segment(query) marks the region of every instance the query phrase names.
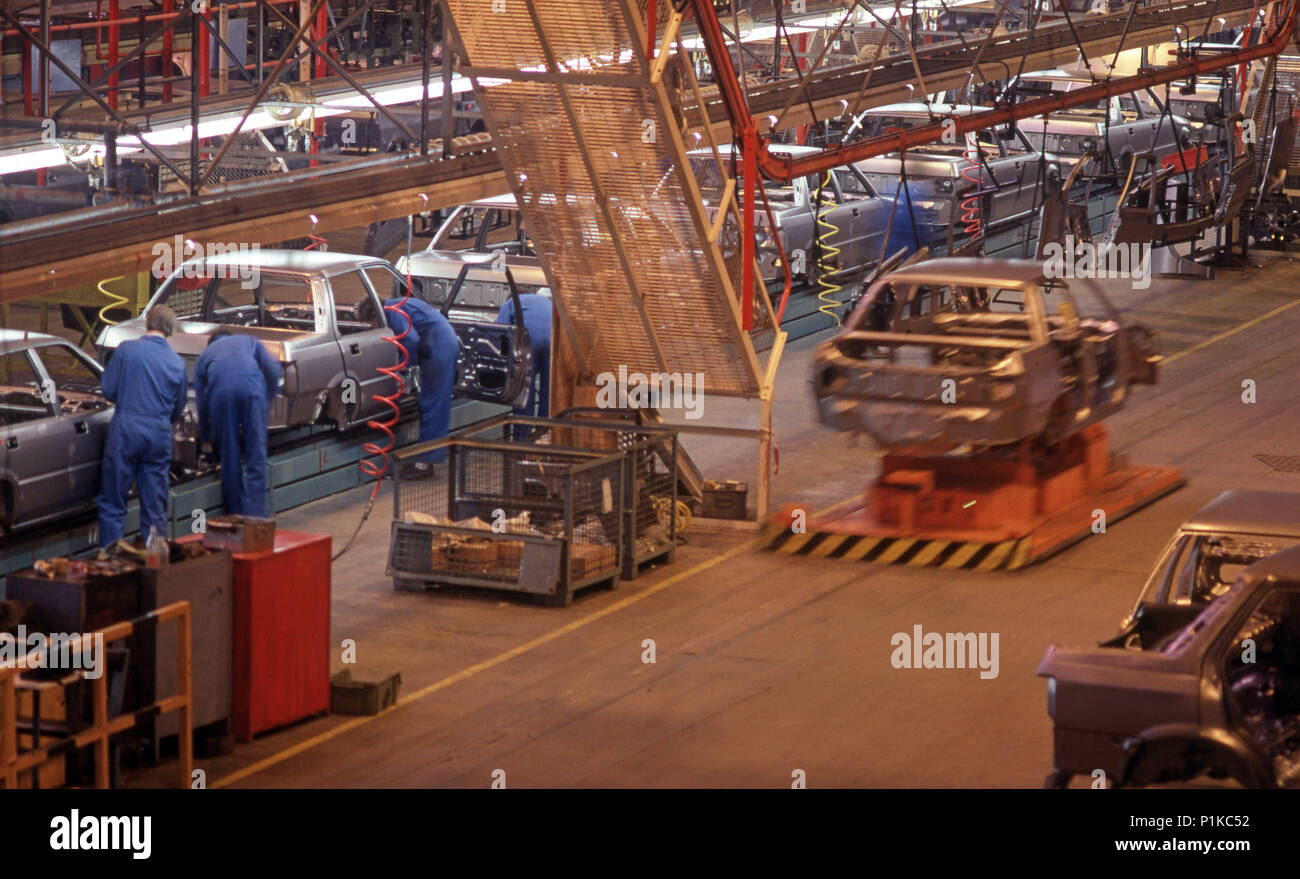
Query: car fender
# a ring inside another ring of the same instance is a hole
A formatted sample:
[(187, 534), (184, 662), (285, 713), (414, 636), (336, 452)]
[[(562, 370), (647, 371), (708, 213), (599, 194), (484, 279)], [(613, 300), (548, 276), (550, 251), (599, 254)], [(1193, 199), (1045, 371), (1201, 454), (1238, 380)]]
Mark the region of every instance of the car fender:
[(1162, 745), (1179, 745), (1180, 750), (1188, 745), (1207, 749), (1225, 755), (1228, 759), (1225, 767), (1231, 775), (1247, 787), (1276, 787), (1274, 775), (1261, 755), (1234, 733), (1220, 727), (1206, 727), (1193, 723), (1171, 723), (1150, 727), (1136, 736), (1126, 739), (1123, 744), (1126, 755), (1116, 782), (1122, 784), (1128, 781), (1141, 761), (1150, 757), (1151, 753)]

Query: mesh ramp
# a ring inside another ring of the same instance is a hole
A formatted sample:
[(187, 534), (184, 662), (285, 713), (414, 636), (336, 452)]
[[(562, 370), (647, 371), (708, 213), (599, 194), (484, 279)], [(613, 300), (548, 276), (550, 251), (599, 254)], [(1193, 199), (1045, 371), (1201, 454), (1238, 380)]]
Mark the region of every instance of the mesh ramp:
[(721, 166), (701, 174), (688, 162), (682, 132), (688, 116), (684, 103), (699, 104), (686, 88), (692, 74), (685, 65), (669, 64), (670, 74), (654, 78), (646, 55), (645, 14), (634, 0), (449, 0), (450, 22), (462, 50), (462, 72), (470, 76), (544, 268), (566, 330), (571, 334), (581, 370), (591, 376), (625, 367), (630, 372), (703, 373), (707, 393), (754, 397), (760, 394), (765, 369), (757, 352), (770, 344), (774, 323), (765, 289), (755, 283), (753, 330), (742, 330), (738, 218), (732, 198), (715, 237), (712, 222), (727, 190)]

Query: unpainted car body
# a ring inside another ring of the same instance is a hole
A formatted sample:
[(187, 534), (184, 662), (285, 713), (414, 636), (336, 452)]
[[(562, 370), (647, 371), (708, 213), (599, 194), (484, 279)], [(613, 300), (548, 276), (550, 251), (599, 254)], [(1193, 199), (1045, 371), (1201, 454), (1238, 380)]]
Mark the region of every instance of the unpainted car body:
[[(1050, 444), (1094, 423), (1122, 407), (1131, 384), (1154, 383), (1156, 361), (1149, 332), (1139, 326), (1126, 326), (1102, 291), (1084, 280), (1070, 282), (1090, 293), (1090, 309), (1080, 310), (1080, 298), (1064, 283), (1044, 277), (1044, 265), (1034, 261), (954, 257), (920, 262), (888, 273), (875, 280), (838, 335), (819, 346), (814, 358), (814, 387), (822, 422), (840, 430), (866, 431), (881, 448), (926, 454), (943, 453), (966, 445), (986, 448), (1039, 438)], [(1049, 315), (1043, 291), (1049, 285), (1054, 295), (1063, 300), (1057, 312)]]
[[(933, 143), (911, 148), (903, 158), (895, 152), (854, 163), (878, 192), (893, 198), (899, 191), (899, 178), (905, 171), (917, 224), (926, 226), (929, 239), (945, 237), (949, 229), (963, 220), (963, 203), (971, 206), (981, 225), (988, 226), (1023, 217), (1042, 206), (1043, 194), (1059, 188), (1063, 179), (1059, 162), (1053, 154), (1036, 151), (1020, 131), (1013, 129), (1011, 139), (1003, 139), (998, 128), (960, 136), (955, 143)], [(845, 142), (882, 135), (893, 129), (906, 129), (929, 123), (936, 117), (957, 117), (992, 109), (973, 105), (924, 104), (914, 102), (889, 105), (862, 111), (846, 129)], [(908, 204), (901, 201), (900, 211)]]
[[(808, 175), (786, 182), (763, 180), (763, 185), (770, 204), (781, 246), (791, 263), (792, 274), (801, 281), (811, 281), (820, 275), (841, 275), (880, 260), (894, 209), (892, 194), (879, 194), (863, 174), (852, 166), (840, 166), (823, 175)], [(758, 199), (754, 216), (760, 274), (767, 281), (784, 279), (778, 246), (761, 199)], [(693, 150), (690, 155), (698, 177), (718, 173), (710, 150)], [(771, 144), (768, 149), (773, 155), (795, 158), (820, 152), (811, 146)], [(741, 161), (738, 153), (733, 157), (730, 145), (719, 150), (727, 166)], [(722, 189), (717, 180), (704, 179), (703, 185)], [(896, 249), (899, 242), (895, 241), (888, 250)]]
[[(271, 249), (211, 256), (182, 264), (160, 287), (146, 309), (165, 303), (180, 318), (177, 332), (168, 341), (185, 362), (192, 381), (194, 364), (217, 329), (256, 337), (281, 364), (284, 372), (281, 394), (272, 402), (267, 425), (273, 430), (332, 420), (341, 428), (360, 423), (389, 410), (375, 395), (390, 395), (396, 390), (394, 382), (378, 369), (397, 366), (401, 354), (385, 337), (393, 334), (388, 325), (375, 326), (357, 319), (357, 306), (368, 297), (375, 309), (401, 279), (386, 261), (374, 257), (328, 252)], [(103, 329), (96, 344), (105, 363), (116, 347), (147, 332), (144, 315)]]
[(98, 491), (102, 453), (114, 406), (100, 393), (102, 366), (67, 341), (50, 336), (0, 328), (0, 529), (9, 533), (93, 508)]
[[(1154, 153), (1158, 161), (1192, 146), (1192, 127), (1186, 118), (1170, 113), (1164, 113), (1149, 92), (1134, 92), (1036, 117), (1019, 120), (1016, 124), (1034, 148), (1056, 154), (1065, 168), (1071, 168), (1090, 153), (1104, 157), (1100, 168), (1090, 162), (1084, 169), (1090, 175), (1108, 167), (1116, 173), (1126, 173), (1133, 155)], [(1005, 100), (1023, 101), (1084, 88), (1093, 84), (1093, 79), (1084, 73), (1054, 70), (1029, 73), (1013, 78), (1004, 95)]]
[(497, 322), (500, 307), (514, 296), (536, 292), (549, 286), (515, 197), (509, 194), (478, 200), (452, 209), (425, 249), (397, 259), (398, 274), (411, 274), (413, 294), (439, 309), (456, 330), (464, 350), (470, 352), (458, 374), (457, 390), (460, 395), (495, 402), (514, 403), (526, 394), (534, 369), (529, 335), (522, 321), (522, 309), (516, 305), (512, 324)]
[[(1091, 775), (1100, 769), (1115, 787), (1191, 781), (1200, 777), (1229, 778), (1246, 787), (1293, 787), (1300, 779), (1300, 547), (1293, 546), (1254, 562), (1206, 602), (1142, 601), (1120, 635), (1093, 648), (1049, 647), (1036, 673), (1048, 679), (1048, 712), (1054, 723), (1054, 763), (1046, 786), (1065, 787), (1075, 775)], [(1246, 508), (1256, 522), (1214, 523), (1215, 530), (1282, 530), (1294, 535), (1300, 522), (1294, 494), (1280, 512), (1268, 509), (1250, 498), (1221, 496), (1216, 502), (1222, 512)]]

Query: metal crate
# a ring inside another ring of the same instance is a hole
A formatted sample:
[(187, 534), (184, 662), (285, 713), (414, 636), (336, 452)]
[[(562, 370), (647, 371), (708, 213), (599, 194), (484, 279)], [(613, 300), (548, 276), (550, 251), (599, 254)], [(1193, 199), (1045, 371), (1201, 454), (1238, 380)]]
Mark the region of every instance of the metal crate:
[[(552, 603), (567, 605), (577, 589), (606, 580), (616, 585), (622, 559), (624, 458), (619, 454), (547, 447), (528, 442), (490, 442), (457, 436), (411, 447), (394, 455), (395, 493), (388, 571), (398, 589), (425, 588), (431, 585), (467, 586), (528, 593)], [(419, 457), (440, 448), (447, 452), (446, 460), (424, 468)]]
[(622, 577), (626, 580), (636, 579), (642, 565), (652, 561), (672, 562), (676, 543), (675, 536), (684, 525), (678, 510), (677, 477), (678, 453), (677, 430), (671, 426), (638, 424), (618, 411), (611, 411), (606, 418), (586, 410), (571, 416), (563, 414), (551, 419), (504, 415), (461, 432), (458, 436), (487, 441), (500, 440), (528, 431), (526, 442), (549, 448), (570, 448), (601, 453), (616, 451), (624, 457), (624, 517), (622, 556)]

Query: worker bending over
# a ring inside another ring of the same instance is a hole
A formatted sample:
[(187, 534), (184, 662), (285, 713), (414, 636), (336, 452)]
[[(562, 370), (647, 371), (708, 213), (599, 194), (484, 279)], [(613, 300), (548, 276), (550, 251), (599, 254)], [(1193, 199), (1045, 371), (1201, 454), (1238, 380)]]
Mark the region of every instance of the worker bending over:
[[(514, 409), (515, 414), (542, 417), (549, 417), (550, 361), (552, 319), (552, 302), (549, 288), (543, 287), (536, 293), (521, 294), (518, 298), (523, 315), (522, 322), (529, 335), (532, 354), (533, 373), (529, 378), (527, 398), (523, 405)], [(515, 320), (514, 297), (508, 297), (500, 309), (497, 319), (497, 323), (512, 324)], [(516, 438), (522, 438), (530, 432), (526, 425), (516, 425), (514, 431)], [(540, 393), (535, 385), (540, 381)]]
[(166, 340), (176, 329), (176, 315), (166, 305), (157, 305), (146, 314), (146, 335), (123, 343), (112, 356), (102, 376), (102, 394), (116, 406), (107, 436), (101, 472), (101, 490), (99, 501), (100, 546), (107, 547), (123, 536), (127, 500), (133, 482), (138, 486), (140, 505), (139, 521), (141, 537), (147, 541), (152, 527), (165, 537), (167, 533), (166, 504), (168, 492), (168, 474), (173, 455), (172, 423), (181, 420), (187, 400), (186, 366)]
[[(409, 333), (399, 340), (408, 352), (408, 362), (419, 364), (420, 376), (419, 401), (420, 422), (419, 441), (424, 442), (446, 437), (450, 430), (450, 409), (456, 378), (456, 367), (460, 352), (460, 342), (451, 324), (436, 308), (415, 297), (399, 297), (390, 298), (384, 303), (389, 325), (397, 336), (409, 328)], [(365, 298), (357, 307), (358, 319), (376, 325), (378, 320), (372, 300)], [(421, 463), (432, 464), (446, 459), (446, 451), (444, 447), (421, 457)], [(400, 304), (403, 311), (389, 310)]]
[(255, 337), (219, 330), (212, 336), (195, 368), (195, 390), (201, 441), (212, 443), (219, 458), (225, 513), (264, 517), (268, 516), (268, 415), (270, 400), (279, 394), (282, 372), (281, 366)]

